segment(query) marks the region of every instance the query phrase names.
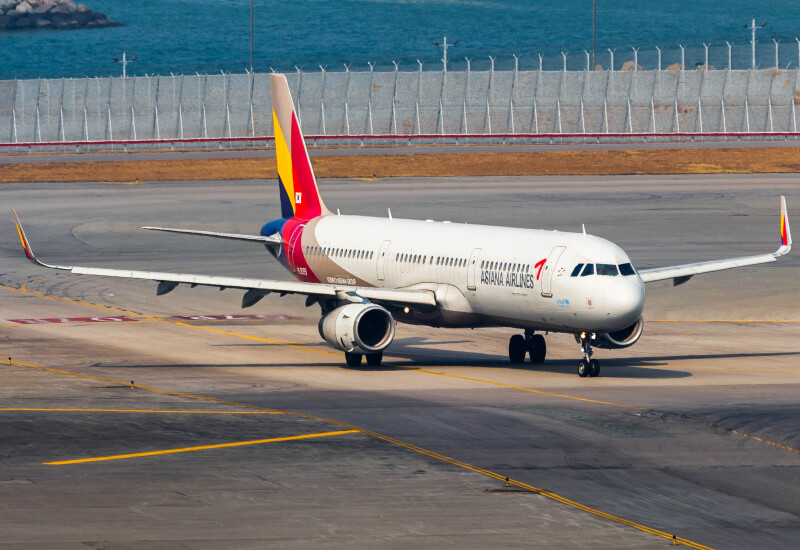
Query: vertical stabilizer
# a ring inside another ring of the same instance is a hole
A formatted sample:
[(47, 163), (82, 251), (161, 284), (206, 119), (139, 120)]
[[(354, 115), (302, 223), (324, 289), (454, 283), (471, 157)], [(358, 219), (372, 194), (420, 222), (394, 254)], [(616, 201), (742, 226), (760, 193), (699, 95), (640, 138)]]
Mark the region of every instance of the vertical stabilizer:
[(273, 119), (282, 213), (283, 218), (295, 217), (308, 220), (317, 216), (330, 214), (320, 197), (308, 154), (294, 108), (286, 77), (281, 74), (270, 74), (270, 83), (273, 113)]

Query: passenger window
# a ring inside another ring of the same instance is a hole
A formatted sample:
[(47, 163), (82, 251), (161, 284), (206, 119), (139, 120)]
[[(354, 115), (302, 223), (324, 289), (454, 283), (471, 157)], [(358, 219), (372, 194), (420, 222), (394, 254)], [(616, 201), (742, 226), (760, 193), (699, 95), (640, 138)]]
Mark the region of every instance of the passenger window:
[(571, 277), (577, 277), (584, 265), (583, 263), (578, 263), (580, 264), (576, 265), (571, 274)]
[(594, 265), (592, 264), (586, 264), (586, 265), (581, 274), (582, 278), (584, 276), (594, 275)]
[(619, 273), (616, 265), (612, 264), (597, 264), (597, 274), (604, 276), (617, 276)]
[(619, 268), (621, 275), (625, 276), (634, 275), (635, 271), (631, 263), (627, 263), (619, 265)]

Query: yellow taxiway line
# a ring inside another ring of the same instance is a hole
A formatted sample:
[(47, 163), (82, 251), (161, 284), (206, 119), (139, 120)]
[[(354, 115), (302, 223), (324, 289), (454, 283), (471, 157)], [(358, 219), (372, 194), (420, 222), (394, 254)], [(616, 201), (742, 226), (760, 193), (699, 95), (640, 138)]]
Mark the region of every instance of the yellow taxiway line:
[(254, 445), (268, 443), (299, 440), (334, 436), (347, 434), (358, 433), (357, 429), (341, 431), (327, 432), (294, 436), (265, 439), (249, 441), (229, 443), (173, 449), (144, 452), (109, 456), (50, 462), (43, 463), (43, 465), (67, 465), (85, 463), (144, 457), (189, 452)]
[[(400, 447), (435, 459), (512, 485), (593, 515), (666, 539), (672, 542), (700, 550), (714, 550), (709, 547), (681, 537), (587, 506), (557, 494), (470, 464), (371, 430), (363, 429), (342, 421), (299, 412), (286, 411), (244, 403), (239, 403), (212, 397), (188, 394), (152, 387), (136, 385), (135, 387), (160, 393), (254, 409), (272, 412), (278, 412), (296, 417), (321, 421), (345, 428), (345, 432), (359, 432)], [(11, 364), (43, 371), (86, 379), (125, 385), (124, 382), (17, 361), (12, 361)]]

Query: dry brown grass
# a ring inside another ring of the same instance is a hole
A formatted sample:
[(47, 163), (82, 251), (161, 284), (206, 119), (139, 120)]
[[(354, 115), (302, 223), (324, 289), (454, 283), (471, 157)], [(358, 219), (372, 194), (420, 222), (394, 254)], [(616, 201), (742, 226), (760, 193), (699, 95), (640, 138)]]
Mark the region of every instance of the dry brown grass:
[[(541, 175), (693, 174), (706, 173), (800, 173), (800, 147), (764, 147), (760, 148), (670, 149), (472, 153), (434, 153), (399, 155), (350, 155), (315, 157), (313, 163), (316, 176), (323, 178), (418, 177)], [(278, 177), (274, 161), (267, 159), (241, 158), (223, 159), (207, 159), (44, 163), (0, 165), (0, 183), (19, 182), (105, 182), (273, 179)]]

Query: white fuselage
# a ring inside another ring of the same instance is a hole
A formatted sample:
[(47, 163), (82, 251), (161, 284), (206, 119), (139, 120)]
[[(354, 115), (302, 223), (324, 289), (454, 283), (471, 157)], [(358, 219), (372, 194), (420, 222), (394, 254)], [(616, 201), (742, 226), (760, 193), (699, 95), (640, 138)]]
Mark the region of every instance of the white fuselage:
[(464, 326), (497, 325), (570, 332), (588, 330), (604, 332), (618, 330), (631, 324), (641, 316), (644, 299), (644, 285), (638, 274), (602, 274), (572, 275), (577, 264), (593, 264), (608, 270), (631, 262), (621, 247), (601, 238), (583, 234), (477, 225), (343, 215), (319, 217), (310, 221), (287, 254), (302, 253), (310, 273), (293, 266), (297, 278), (328, 283), (407, 289), (428, 289), (435, 292), (439, 306), (435, 311), (395, 311), (396, 320), (438, 326)]

